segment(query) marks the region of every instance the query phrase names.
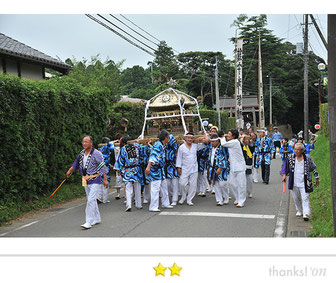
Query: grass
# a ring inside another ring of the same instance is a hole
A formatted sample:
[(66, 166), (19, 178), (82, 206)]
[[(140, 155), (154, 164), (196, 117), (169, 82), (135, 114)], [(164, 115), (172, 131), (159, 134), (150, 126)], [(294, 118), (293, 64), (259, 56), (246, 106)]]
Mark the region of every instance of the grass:
[(315, 145), (315, 149), (311, 153), (311, 157), (316, 165), (320, 178), (320, 183), (318, 187), (314, 188), (314, 192), (310, 194), (310, 200), (312, 215), (311, 221), (312, 227), (311, 237), (333, 237), (334, 235), (332, 201), (331, 187), (330, 172), (330, 162), (329, 139), (321, 135), (317, 139)]
[(17, 198), (13, 199), (0, 200), (0, 226), (10, 224), (12, 220), (17, 219), (21, 217), (25, 214), (29, 212), (37, 211), (43, 209), (49, 208), (56, 204), (71, 200), (85, 195), (85, 191), (77, 181), (76, 184), (65, 184), (55, 193), (51, 199), (49, 197), (50, 193), (49, 193), (38, 198), (27, 202)]

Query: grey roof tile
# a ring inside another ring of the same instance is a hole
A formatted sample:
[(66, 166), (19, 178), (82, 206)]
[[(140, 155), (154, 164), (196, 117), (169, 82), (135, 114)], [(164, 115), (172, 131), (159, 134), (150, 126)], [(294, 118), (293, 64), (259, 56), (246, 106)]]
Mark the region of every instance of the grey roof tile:
[(71, 66), (61, 61), (43, 53), (18, 41), (1, 33), (0, 34), (0, 52), (5, 54), (15, 56), (32, 60), (36, 62), (40, 62), (47, 63), (53, 66), (70, 70)]

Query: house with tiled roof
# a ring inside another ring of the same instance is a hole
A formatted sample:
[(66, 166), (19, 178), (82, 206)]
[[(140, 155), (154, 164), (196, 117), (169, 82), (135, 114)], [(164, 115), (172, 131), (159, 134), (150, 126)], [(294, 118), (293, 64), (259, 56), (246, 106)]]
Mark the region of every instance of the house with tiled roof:
[(22, 78), (32, 79), (37, 80), (41, 80), (46, 78), (46, 73), (45, 69), (49, 68), (59, 72), (63, 74), (67, 74), (71, 68), (71, 66), (61, 61), (43, 53), (12, 38), (4, 34), (0, 33), (0, 72), (15, 75)]
[[(255, 128), (258, 124), (258, 120), (259, 106), (258, 97), (259, 96), (248, 93), (243, 93), (242, 99), (243, 115), (243, 119), (245, 123), (250, 122)], [(236, 101), (234, 97), (223, 96), (219, 98), (220, 110), (224, 110), (228, 112), (230, 117), (236, 116), (235, 115), (235, 109)], [(214, 104), (213, 109), (216, 109), (216, 106)]]

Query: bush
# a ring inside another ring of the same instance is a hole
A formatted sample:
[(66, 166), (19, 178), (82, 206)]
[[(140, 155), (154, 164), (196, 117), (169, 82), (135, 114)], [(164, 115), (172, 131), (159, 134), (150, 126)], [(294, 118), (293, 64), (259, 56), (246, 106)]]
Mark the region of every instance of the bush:
[(321, 105), (321, 114), (320, 112), (321, 118), (321, 128), (322, 135), (326, 136), (324, 137), (329, 137), (329, 131), (328, 114), (328, 103), (326, 103)]
[[(226, 132), (230, 129), (235, 128), (235, 119), (231, 117), (228, 117), (228, 113), (225, 111), (220, 111), (221, 125), (221, 129)], [(202, 118), (202, 119), (207, 118), (208, 118), (209, 123), (218, 126), (218, 115), (217, 111), (213, 110), (205, 109), (200, 109), (200, 114)]]
[(108, 110), (111, 106), (110, 93), (107, 89), (95, 89), (83, 88), (75, 81), (67, 77), (62, 77), (44, 81), (31, 81), (8, 75), (0, 74), (0, 81), (0, 138), (2, 148), (0, 152), (0, 198), (2, 207), (11, 202), (32, 202), (43, 196), (49, 195), (55, 187), (65, 176), (66, 172), (71, 165), (81, 149), (81, 139), (86, 134), (92, 135), (97, 144), (106, 135)]
[(315, 148), (310, 155), (317, 167), (320, 179), (320, 185), (316, 188), (314, 188), (314, 192), (309, 195), (311, 205), (312, 215), (311, 221), (313, 228), (311, 235), (313, 237), (333, 237), (333, 221), (331, 184), (330, 171), (330, 162), (329, 139), (321, 135), (317, 139), (315, 144)]
[(127, 133), (134, 139), (138, 137), (141, 133), (143, 126), (145, 114), (144, 106), (140, 103), (118, 102), (112, 106), (112, 108), (109, 114), (109, 135), (112, 139), (116, 133), (124, 133), (124, 129), (121, 125), (121, 118), (125, 118), (129, 121), (129, 125), (127, 129)]

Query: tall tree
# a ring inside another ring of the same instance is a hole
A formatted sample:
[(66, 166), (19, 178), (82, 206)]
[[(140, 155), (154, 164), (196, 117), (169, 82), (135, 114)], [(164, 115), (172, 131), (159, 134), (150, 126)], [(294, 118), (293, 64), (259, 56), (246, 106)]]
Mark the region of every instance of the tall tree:
[(155, 57), (154, 61), (148, 64), (152, 64), (153, 70), (153, 74), (156, 82), (163, 82), (168, 81), (171, 77), (175, 79), (176, 79), (179, 73), (179, 68), (172, 48), (167, 45), (165, 41), (161, 41), (159, 45), (157, 50), (154, 53), (156, 57)]
[[(241, 15), (234, 21), (233, 25), (237, 27), (238, 37), (244, 38), (243, 55), (243, 88), (244, 92), (248, 92), (257, 93), (258, 79), (258, 49), (259, 31), (261, 38), (261, 46), (263, 77), (263, 81), (265, 97), (265, 115), (266, 121), (269, 121), (269, 108), (268, 104), (269, 98), (269, 77), (272, 77), (274, 86), (277, 87), (278, 92), (274, 94), (274, 101), (272, 109), (273, 115), (273, 120), (283, 123), (289, 123), (295, 132), (303, 129), (303, 60), (301, 55), (295, 55), (295, 46), (289, 42), (283, 42), (283, 39), (276, 37), (271, 30), (267, 29), (267, 15), (262, 15), (249, 17), (245, 15)], [(309, 70), (309, 109), (310, 113), (309, 117), (310, 125), (313, 125), (318, 119), (317, 89), (313, 84), (317, 82), (318, 76), (317, 64), (325, 61), (310, 51)], [(235, 38), (230, 38), (233, 43)]]

